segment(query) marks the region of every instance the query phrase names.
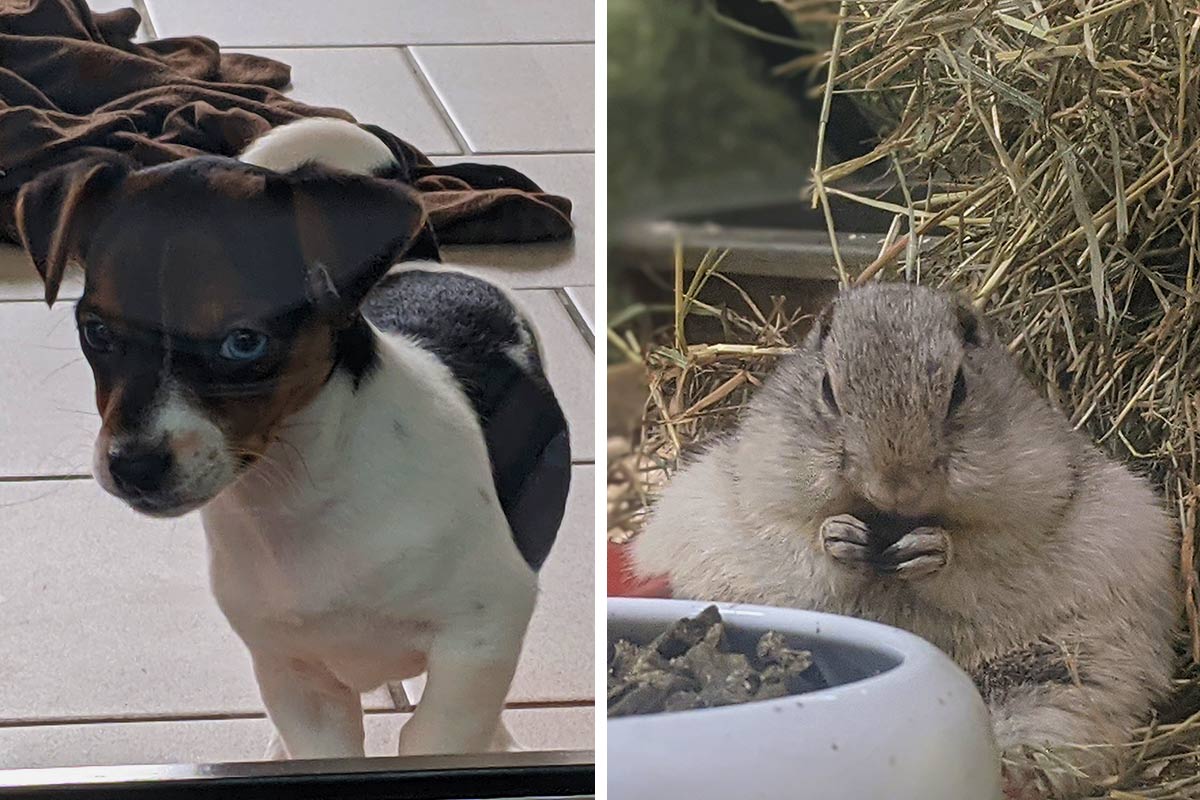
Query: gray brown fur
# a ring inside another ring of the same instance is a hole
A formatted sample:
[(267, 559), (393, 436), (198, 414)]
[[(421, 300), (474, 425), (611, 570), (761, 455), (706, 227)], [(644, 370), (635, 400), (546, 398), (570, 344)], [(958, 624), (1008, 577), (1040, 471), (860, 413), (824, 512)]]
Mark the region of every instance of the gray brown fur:
[[(739, 429), (681, 469), (664, 492), (632, 550), (638, 573), (668, 575), (677, 596), (800, 607), (869, 618), (913, 631), (942, 648), (970, 673), (1000, 663), (1039, 641), (1078, 643), (1084, 680), (1060, 681), (1058, 673), (1031, 671), (1026, 680), (1010, 682), (990, 704), (999, 743), (1016, 762), (1009, 777), (1027, 774), (1020, 761), (1024, 746), (1121, 743), (1168, 689), (1173, 663), (1172, 633), (1177, 616), (1177, 535), (1148, 483), (1107, 458), (1032, 388), (991, 328), (959, 298), (914, 286), (881, 283), (843, 293), (754, 398)], [(1097, 774), (1114, 766), (1102, 748), (1089, 750), (1080, 767)], [(1079, 782), (1064, 776), (1055, 788), (1060, 797), (1079, 792)]]
[(1091, 681), (1086, 672), (1079, 668), (1079, 657), (1061, 644), (1042, 640), (1000, 655), (981, 664), (973, 670), (971, 676), (984, 699), (991, 704), (1002, 703), (1011, 692), (1030, 685), (1073, 684), (1082, 685)]

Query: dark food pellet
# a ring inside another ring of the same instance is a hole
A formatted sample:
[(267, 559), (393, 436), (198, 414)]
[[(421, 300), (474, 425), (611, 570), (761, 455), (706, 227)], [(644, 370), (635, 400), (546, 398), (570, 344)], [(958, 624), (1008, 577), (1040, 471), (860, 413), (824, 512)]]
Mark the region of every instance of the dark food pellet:
[(609, 647), (608, 680), (608, 717), (614, 717), (713, 707), (775, 698), (827, 688), (828, 684), (808, 652), (787, 647), (783, 635), (770, 631), (759, 638), (752, 654), (730, 651), (717, 606), (710, 606), (693, 618), (681, 619), (648, 645), (641, 646), (620, 639)]

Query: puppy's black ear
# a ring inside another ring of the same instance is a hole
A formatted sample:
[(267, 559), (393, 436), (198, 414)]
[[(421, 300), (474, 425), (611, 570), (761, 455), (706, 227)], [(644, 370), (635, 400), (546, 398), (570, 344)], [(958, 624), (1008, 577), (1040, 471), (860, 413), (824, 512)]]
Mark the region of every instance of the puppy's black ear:
[(324, 170), (318, 167), (304, 167), (288, 175), (301, 250), (309, 271), (309, 293), (317, 307), (337, 324), (349, 324), (367, 294), (392, 265), (425, 241), (422, 237), (427, 221), (425, 210), (416, 191), (399, 182)]
[(118, 186), (128, 172), (128, 167), (122, 163), (109, 161), (88, 161), (69, 164), (52, 169), (24, 185), (20, 191), (15, 206), (15, 216), (19, 236), (44, 282), (46, 302), (51, 305), (56, 301), (67, 263), (82, 259), (101, 212), (104, 199)]

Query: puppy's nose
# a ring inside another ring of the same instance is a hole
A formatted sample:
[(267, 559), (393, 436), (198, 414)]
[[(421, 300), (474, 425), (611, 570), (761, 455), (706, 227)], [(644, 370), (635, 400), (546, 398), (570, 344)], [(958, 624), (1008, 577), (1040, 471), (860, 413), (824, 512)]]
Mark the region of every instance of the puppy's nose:
[(150, 493), (161, 488), (173, 463), (171, 451), (165, 446), (149, 447), (125, 447), (109, 451), (109, 471), (114, 483), (120, 491), (130, 493)]

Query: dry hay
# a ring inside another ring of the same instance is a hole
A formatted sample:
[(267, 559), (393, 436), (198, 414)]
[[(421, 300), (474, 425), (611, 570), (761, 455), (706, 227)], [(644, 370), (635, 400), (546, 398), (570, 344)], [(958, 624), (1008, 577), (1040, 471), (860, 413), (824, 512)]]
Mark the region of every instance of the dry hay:
[[(774, 0), (804, 26), (834, 23), (833, 49), (818, 60), (804, 55), (780, 71), (826, 67), (823, 93), (848, 92), (889, 122), (879, 147), (867, 157), (814, 170), (813, 203), (824, 208), (831, 235), (837, 227), (826, 200), (834, 194), (893, 212), (897, 222), (870, 268), (853, 276), (832, 247), (843, 284), (898, 275), (967, 292), (1011, 334), (1011, 347), (1049, 398), (1106, 449), (1160, 485), (1181, 530), (1188, 666), (1178, 674), (1179, 694), (1156, 723), (1137, 733), (1126, 773), (1098, 788), (1096, 798), (1200, 798), (1200, 718), (1198, 714), (1200, 644), (1195, 553), (1200, 497), (1200, 272), (1200, 15), (1181, 2), (1141, 0), (1006, 0), (897, 0), (837, 3)], [(642, 441), (612, 461), (610, 507), (624, 515), (612, 533), (621, 539), (634, 532), (646, 499), (690, 442), (701, 440), (738, 408), (786, 341), (793, 319), (781, 313), (743, 316), (755, 323), (725, 345), (694, 346), (678, 340), (653, 349), (648, 358), (652, 391)], [(886, 195), (845, 188), (856, 172), (872, 164), (888, 164), (892, 183)], [(676, 282), (677, 321), (697, 301)], [(1065, 768), (1047, 752), (1046, 769)]]
[[(609, 341), (632, 360), (645, 361), (648, 399), (637, 443), (619, 435), (608, 442), (608, 522), (610, 542), (625, 543), (639, 531), (651, 499), (675, 470), (681, 456), (731, 426), (778, 357), (788, 351), (805, 316), (787, 306), (785, 297), (774, 298), (770, 308), (763, 309), (718, 269), (725, 254), (710, 250), (695, 268), (692, 280), (684, 287), (685, 266), (681, 252), (676, 252), (673, 324), (656, 332), (649, 342), (639, 342), (630, 331), (609, 330)], [(720, 343), (688, 344), (683, 335), (683, 319), (692, 314), (713, 316), (721, 321), (722, 335)], [(713, 279), (727, 283), (740, 293), (742, 304), (738, 307), (708, 305), (703, 298), (705, 285)]]

